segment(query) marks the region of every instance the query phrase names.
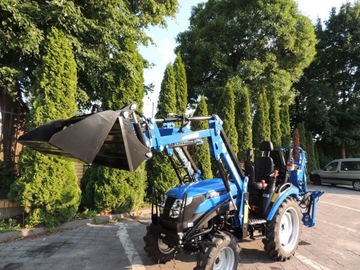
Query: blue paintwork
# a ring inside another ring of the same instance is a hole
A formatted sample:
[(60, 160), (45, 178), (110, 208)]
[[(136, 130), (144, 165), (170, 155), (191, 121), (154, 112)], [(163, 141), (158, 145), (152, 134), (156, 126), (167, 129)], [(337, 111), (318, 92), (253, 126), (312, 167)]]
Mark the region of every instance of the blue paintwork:
[[(235, 225), (239, 228), (243, 227), (245, 208), (249, 206), (245, 203), (245, 195), (248, 191), (248, 181), (247, 177), (242, 177), (229, 153), (231, 151), (230, 146), (226, 145), (221, 136), (222, 125), (222, 121), (217, 115), (208, 118), (209, 129), (197, 131), (192, 131), (187, 127), (177, 128), (174, 124), (170, 123), (163, 124), (162, 128), (159, 128), (155, 119), (148, 119), (149, 131), (144, 133), (147, 145), (157, 151), (163, 151), (169, 156), (173, 154), (173, 149), (171, 146), (194, 140), (205, 139), (209, 142), (210, 153), (213, 158), (222, 162), (230, 174), (230, 179), (231, 195), (234, 199), (237, 210), (235, 214)], [(316, 204), (318, 197), (322, 195), (322, 192), (307, 191), (306, 174), (306, 154), (304, 150), (299, 147), (290, 147), (281, 149), (289, 152), (295, 149), (299, 152), (299, 158), (294, 161), (296, 169), (288, 171), (289, 177), (289, 181), (292, 185), (286, 190), (281, 193), (278, 198), (274, 199), (273, 204), (267, 216), (267, 221), (272, 220), (283, 201), (290, 196), (294, 197), (300, 204), (300, 198), (306, 194), (310, 194), (312, 201), (310, 213), (305, 213), (303, 217), (304, 224), (308, 226), (313, 226), (315, 218)], [(178, 186), (168, 191), (166, 195), (180, 199), (185, 197), (189, 198), (203, 194), (222, 191), (218, 196), (209, 196), (198, 208), (195, 213), (200, 213), (209, 211), (225, 200), (229, 200), (230, 194), (226, 193), (224, 184), (222, 178), (213, 178), (215, 179), (197, 181)], [(200, 179), (199, 175), (196, 179)]]
[(266, 219), (267, 221), (271, 221), (276, 213), (278, 209), (285, 199), (291, 196), (295, 198), (299, 195), (299, 190), (295, 186), (291, 186), (282, 193), (276, 200), (273, 204), (270, 210)]

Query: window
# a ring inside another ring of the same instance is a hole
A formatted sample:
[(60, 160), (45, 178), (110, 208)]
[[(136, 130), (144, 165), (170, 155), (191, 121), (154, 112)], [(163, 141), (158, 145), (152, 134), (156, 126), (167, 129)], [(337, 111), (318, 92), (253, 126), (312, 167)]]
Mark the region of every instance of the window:
[(336, 170), (338, 166), (338, 162), (332, 162), (325, 167), (325, 171), (334, 171)]
[(360, 161), (346, 161), (342, 162), (341, 166), (341, 170), (344, 171), (359, 171), (360, 169)]

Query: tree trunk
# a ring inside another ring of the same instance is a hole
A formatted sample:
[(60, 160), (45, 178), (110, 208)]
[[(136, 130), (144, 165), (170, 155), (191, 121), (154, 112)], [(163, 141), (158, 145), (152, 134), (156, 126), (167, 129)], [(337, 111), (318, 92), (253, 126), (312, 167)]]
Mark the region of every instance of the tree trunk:
[(340, 154), (341, 158), (346, 158), (346, 148), (344, 144), (342, 144), (340, 150)]
[(20, 152), (22, 148), (22, 145), (17, 143), (18, 137), (23, 134), (24, 130), (25, 114), (28, 110), (25, 104), (21, 100), (19, 94), (15, 92), (11, 95), (7, 93), (2, 89), (0, 89), (0, 101), (1, 123), (2, 146), (4, 165), (13, 171), (13, 173), (18, 174), (19, 172), (18, 161)]

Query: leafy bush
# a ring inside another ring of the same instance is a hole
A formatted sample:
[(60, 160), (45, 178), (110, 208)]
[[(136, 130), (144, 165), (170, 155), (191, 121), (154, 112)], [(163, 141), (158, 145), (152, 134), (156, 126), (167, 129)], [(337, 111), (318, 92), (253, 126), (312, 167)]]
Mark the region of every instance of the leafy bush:
[(25, 210), (29, 214), (26, 220), (26, 226), (33, 226), (44, 225), (48, 227), (54, 227), (59, 224), (70, 220), (76, 215), (80, 201), (80, 190), (77, 183), (77, 179), (73, 162), (67, 161), (57, 158), (36, 153), (28, 149), (24, 149), (21, 158), (21, 165), (23, 169), (22, 176), (13, 183), (9, 194), (9, 198), (20, 203), (24, 206)]
[(82, 190), (82, 206), (86, 208), (100, 212), (107, 212), (118, 213), (131, 211), (141, 206), (144, 199), (146, 184), (146, 174), (143, 167), (138, 168), (135, 172), (129, 172), (117, 169), (99, 166), (93, 166), (86, 171), (82, 180), (81, 188)]
[(16, 220), (10, 218), (6, 220), (1, 219), (1, 215), (0, 217), (0, 233), (11, 231), (17, 230), (20, 229), (20, 225), (16, 222)]

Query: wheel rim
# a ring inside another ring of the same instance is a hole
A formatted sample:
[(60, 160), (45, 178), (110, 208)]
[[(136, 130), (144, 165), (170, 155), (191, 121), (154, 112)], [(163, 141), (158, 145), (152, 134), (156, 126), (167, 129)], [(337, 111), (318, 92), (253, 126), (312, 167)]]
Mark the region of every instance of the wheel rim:
[(355, 181), (353, 184), (353, 188), (358, 191), (360, 191), (360, 181)]
[(223, 247), (218, 253), (215, 259), (213, 267), (213, 270), (231, 270), (234, 268), (235, 254), (232, 248), (228, 247)]
[(173, 252), (174, 248), (171, 247), (162, 241), (162, 239), (158, 239), (158, 247), (161, 253), (165, 254), (169, 254)]
[(289, 252), (293, 251), (294, 248), (296, 248), (298, 241), (300, 225), (300, 221), (299, 216), (295, 208), (289, 208), (284, 214), (281, 219), (280, 226), (279, 237), (280, 243), (284, 251)]

